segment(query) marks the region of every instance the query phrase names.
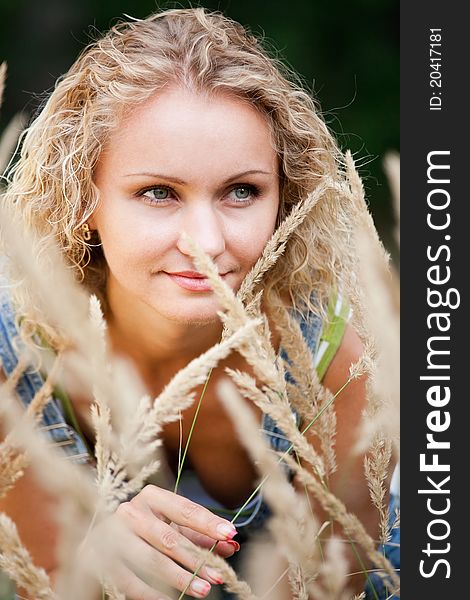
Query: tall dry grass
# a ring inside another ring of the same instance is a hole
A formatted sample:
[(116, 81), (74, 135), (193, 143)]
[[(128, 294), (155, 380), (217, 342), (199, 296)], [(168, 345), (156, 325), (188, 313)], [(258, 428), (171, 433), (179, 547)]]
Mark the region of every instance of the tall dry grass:
[[(273, 349), (267, 316), (261, 310), (262, 292), (254, 292), (264, 273), (282, 256), (291, 235), (323, 194), (334, 192), (349, 202), (356, 226), (351, 236), (357, 262), (353, 272), (344, 273), (344, 291), (353, 306), (354, 324), (367, 351), (359, 363), (351, 366), (350, 381), (367, 371), (369, 402), (354, 452), (366, 454), (364, 466), (370, 489), (371, 508), (378, 511), (381, 526), (380, 541), (388, 539), (386, 500), (391, 457), (398, 458), (398, 316), (396, 280), (390, 274), (389, 257), (382, 247), (365, 202), (363, 189), (351, 157), (347, 155), (348, 185), (325, 179), (314, 192), (289, 215), (272, 238), (236, 295), (218, 275), (214, 263), (188, 238), (195, 266), (208, 277), (223, 309), (219, 314), (224, 327), (221, 341), (179, 371), (156, 399), (149, 397), (132, 366), (111, 354), (107, 343), (106, 324), (96, 297), (88, 297), (72, 278), (57, 249), (51, 246), (37, 254), (38, 241), (1, 206), (0, 211), (0, 233), (10, 266), (21, 273), (33, 299), (36, 313), (57, 332), (57, 352), (23, 347), (15, 373), (0, 389), (0, 418), (6, 435), (0, 446), (0, 496), (10, 490), (30, 465), (44, 487), (57, 497), (57, 516), (60, 527), (59, 569), (54, 592), (46, 573), (35, 566), (9, 518), (0, 514), (0, 567), (32, 598), (90, 600), (102, 583), (111, 598), (124, 598), (113, 582), (113, 564), (125, 553), (128, 537), (108, 518), (122, 501), (140, 490), (161, 467), (160, 452), (162, 427), (175, 420), (195, 401), (194, 389), (206, 381), (209, 373), (235, 349), (245, 358), (254, 375), (226, 368), (227, 379), (217, 391), (260, 475), (259, 486), (274, 515), (269, 526), (276, 550), (272, 563), (287, 565), (267, 590), (247, 584), (215, 553), (201, 549), (199, 561), (217, 567), (224, 575), (227, 588), (243, 599), (274, 598), (281, 587), (292, 598), (344, 599), (353, 597), (348, 588), (348, 564), (343, 553), (344, 543), (333, 536), (323, 550), (319, 540), (326, 525), (312, 511), (312, 497), (364, 553), (390, 577), (397, 594), (400, 582), (392, 566), (376, 549), (379, 540), (371, 539), (361, 522), (328, 488), (328, 476), (335, 471), (336, 397), (321, 385), (313, 365), (313, 358), (297, 323), (279, 301), (273, 310), (282, 345), (291, 359), (288, 364)], [(94, 397), (89, 417), (96, 434), (94, 465), (80, 466), (68, 461), (46, 442), (36, 425), (56, 383), (71, 382)], [(290, 453), (279, 456), (268, 446), (243, 397), (271, 416), (290, 441), (297, 460)], [(20, 409), (14, 391), (17, 380), (32, 361), (46, 372), (45, 384), (26, 412)], [(292, 406), (320, 441), (314, 448), (292, 418)], [(309, 493), (299, 494), (287, 480), (281, 461), (287, 462)], [(286, 384), (285, 373), (288, 368), (298, 385)], [(252, 558), (255, 568), (260, 555)]]

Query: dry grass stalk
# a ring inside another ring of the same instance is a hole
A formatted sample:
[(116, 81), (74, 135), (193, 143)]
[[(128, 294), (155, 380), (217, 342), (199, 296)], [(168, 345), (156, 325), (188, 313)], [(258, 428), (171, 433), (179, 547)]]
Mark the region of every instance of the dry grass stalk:
[(2, 237), (11, 259), (17, 269), (23, 272), (29, 284), (31, 296), (35, 299), (34, 304), (39, 312), (44, 314), (43, 321), (52, 323), (61, 333), (63, 346), (74, 350), (64, 357), (64, 368), (74, 365), (75, 372), (80, 371), (85, 390), (89, 389), (90, 372), (99, 376), (93, 378), (98, 389), (104, 389), (111, 395), (114, 391), (118, 397), (122, 396), (107, 377), (108, 369), (101, 353), (93, 352), (93, 348), (100, 348), (100, 333), (88, 318), (88, 299), (73, 281), (56, 249), (51, 246), (43, 250), (40, 256), (41, 260), (31, 260), (32, 256), (37, 257), (34, 251), (39, 242), (20, 227), (6, 210), (2, 209), (2, 221), (5, 225), (2, 229)]
[(3, 98), (5, 82), (7, 66), (5, 61), (0, 66), (0, 106), (1, 106)]
[(292, 234), (302, 223), (309, 213), (322, 198), (327, 191), (332, 189), (335, 185), (333, 181), (329, 178), (325, 178), (305, 200), (295, 205), (290, 213), (276, 230), (271, 238), (266, 245), (262, 254), (244, 280), (236, 296), (243, 302), (251, 301), (256, 287), (262, 280), (264, 273), (272, 267), (283, 253), (286, 247), (287, 241)]
[[(39, 422), (43, 410), (45, 406), (50, 400), (53, 389), (58, 373), (60, 365), (61, 355), (59, 352), (54, 358), (52, 366), (50, 369), (42, 387), (38, 390), (28, 406), (26, 411), (29, 416)], [(14, 393), (16, 386), (29, 365), (29, 361), (27, 356), (27, 352), (22, 352), (19, 357), (18, 362), (16, 366), (4, 384), (4, 393)]]
[[(96, 583), (90, 576), (90, 570), (94, 565), (89, 564), (85, 554), (80, 555), (81, 560), (77, 560), (77, 547), (81, 545), (89, 530), (93, 529), (95, 520), (99, 520), (104, 512), (109, 510), (116, 498), (115, 494), (103, 501), (103, 492), (106, 483), (112, 488), (123, 476), (124, 469), (114, 474), (110, 484), (105, 476), (110, 474), (110, 468), (103, 468), (105, 482), (97, 489), (101, 494), (101, 502), (97, 502), (96, 495), (93, 502), (83, 501), (77, 503), (70, 489), (64, 489), (64, 482), (70, 481), (75, 489), (77, 470), (75, 474), (69, 470), (72, 466), (64, 467), (64, 462), (54, 456), (54, 460), (60, 462), (60, 467), (53, 466), (51, 462), (52, 454), (48, 461), (41, 461), (44, 468), (50, 473), (60, 473), (61, 485), (57, 485), (59, 481), (49, 481), (48, 487), (61, 497), (61, 501), (57, 510), (57, 521), (62, 524), (62, 533), (59, 548), (59, 559), (61, 566), (58, 578), (57, 587), (60, 597), (72, 600), (71, 593), (75, 600), (88, 600), (96, 589)], [(153, 468), (148, 465), (142, 469), (137, 477), (123, 485), (120, 491), (125, 493), (129, 491), (129, 486), (142, 487), (143, 481)], [(26, 425), (27, 413), (22, 419), (18, 410), (15, 415), (11, 415), (10, 424), (16, 423), (14, 434), (18, 437), (18, 425), (22, 420)], [(33, 448), (32, 453), (36, 456), (40, 455), (33, 443), (34, 435), (31, 437), (23, 431), (24, 436), (19, 436), (24, 441), (28, 438), (26, 445)], [(116, 552), (115, 536), (112, 536), (113, 544), (109, 548)], [(150, 400), (146, 398), (147, 414), (151, 408)], [(91, 494), (97, 490), (88, 490)], [(103, 551), (103, 556), (110, 552)], [(105, 427), (107, 435), (110, 430)], [(109, 460), (107, 467), (113, 462)], [(38, 468), (37, 462), (33, 467)], [(79, 580), (81, 585), (76, 585)], [(44, 459), (44, 447), (42, 455)]]
[[(38, 312), (45, 316), (40, 321), (50, 323), (59, 331), (64, 350), (64, 370), (70, 370), (81, 384), (81, 393), (87, 393), (93, 387), (101, 397), (112, 398), (116, 408), (116, 414), (124, 413), (126, 418), (121, 419), (128, 423), (127, 416), (133, 414), (135, 407), (135, 397), (129, 397), (128, 389), (133, 392), (136, 388), (134, 375), (126, 377), (117, 361), (110, 361), (103, 347), (103, 332), (96, 322), (96, 313), (89, 319), (89, 300), (87, 296), (73, 280), (56, 248), (50, 246), (43, 248), (39, 258), (34, 252), (39, 242), (31, 234), (24, 231), (12, 218), (6, 210), (0, 208), (2, 221), (5, 225), (2, 229), (2, 238), (8, 250), (11, 263), (15, 263), (15, 268), (23, 272)], [(118, 370), (120, 377), (115, 376)], [(122, 385), (124, 380), (127, 385)]]
[(9, 491), (23, 475), (25, 470), (29, 463), (29, 461), (24, 452), (22, 452), (16, 448), (13, 447), (4, 441), (0, 445), (0, 499), (9, 492)]
[[(224, 325), (222, 339), (242, 326), (250, 320), (242, 301), (218, 274), (217, 268), (209, 256), (205, 254), (195, 242), (184, 233), (184, 238), (187, 243), (196, 268), (207, 277), (226, 313), (218, 313)], [(257, 318), (261, 318), (260, 329), (248, 340), (246, 344), (242, 344), (237, 348), (254, 370), (257, 376), (270, 388), (279, 390), (285, 387), (284, 380), (280, 378), (278, 369), (276, 367), (276, 356), (269, 337), (269, 326), (264, 315), (258, 314)], [(260, 362), (261, 357), (265, 360)]]
[(377, 507), (380, 517), (380, 536), (382, 543), (389, 538), (388, 525), (386, 484), (391, 456), (390, 438), (394, 443), (397, 456), (399, 451), (398, 442), (399, 420), (399, 328), (398, 287), (390, 272), (389, 257), (378, 237), (372, 218), (366, 206), (362, 183), (355, 169), (352, 158), (349, 153), (346, 157), (351, 201), (355, 211), (357, 224), (354, 237), (358, 266), (358, 277), (354, 295), (355, 309), (359, 315), (360, 329), (364, 340), (373, 350), (375, 360), (369, 367), (367, 419), (364, 420), (362, 431), (355, 450), (362, 453), (370, 444), (369, 455), (365, 459), (365, 473), (368, 481), (372, 503)]
[(236, 595), (239, 600), (260, 600), (253, 592), (248, 584), (244, 581), (240, 580), (235, 572), (226, 561), (219, 556), (207, 550), (202, 549), (196, 549), (188, 545), (187, 549), (196, 554), (201, 562), (201, 569), (203, 565), (207, 565), (219, 571), (222, 575), (224, 586), (228, 591)]
[[(17, 364), (6, 381), (3, 383), (5, 391), (13, 392), (26, 369), (28, 365), (28, 362), (24, 354), (19, 356)], [(2, 369), (2, 364), (0, 359), (0, 369)]]
[(394, 585), (398, 588), (399, 584), (399, 580), (393, 567), (390, 563), (381, 553), (376, 550), (374, 541), (367, 533), (363, 525), (356, 516), (348, 512), (343, 503), (314, 477), (311, 473), (299, 465), (289, 456), (284, 456), (285, 459), (290, 468), (294, 470), (299, 481), (307, 486), (321, 505), (324, 510), (336, 521), (340, 524), (348, 536), (362, 547), (371, 561), (389, 575)]
[[(328, 476), (335, 472), (337, 468), (335, 447), (336, 433), (336, 412), (334, 404), (335, 397), (328, 388), (323, 387), (316, 396), (314, 401), (316, 412), (315, 419), (319, 413), (322, 416), (315, 421), (315, 426), (308, 431), (318, 437), (320, 444), (320, 455), (322, 456), (325, 467), (325, 473)], [(312, 418), (309, 422), (303, 421), (303, 426), (311, 422)]]
[(292, 317), (284, 305), (280, 304), (273, 308), (273, 319), (275, 326), (281, 337), (281, 345), (288, 356), (288, 368), (297, 385), (307, 396), (304, 403), (299, 409), (308, 412), (311, 408), (311, 403), (322, 387), (314, 366), (314, 358), (312, 352), (307, 343), (301, 330), (298, 320)]
[[(367, 383), (368, 409), (369, 415), (379, 410), (381, 403), (375, 396), (372, 389), (372, 382), (376, 375), (375, 363), (376, 351), (376, 342), (368, 322), (368, 316), (365, 307), (366, 292), (359, 277), (362, 271), (367, 269), (367, 263), (363, 264), (357, 255), (356, 250), (358, 235), (358, 231), (366, 233), (367, 238), (371, 240), (371, 251), (379, 254), (388, 265), (388, 257), (378, 237), (370, 214), (366, 205), (362, 183), (356, 171), (351, 154), (347, 152), (345, 159), (347, 171), (348, 186), (343, 185), (339, 193), (346, 198), (354, 215), (355, 230), (351, 232), (351, 257), (350, 272), (344, 272), (344, 291), (353, 309), (353, 324), (371, 358), (367, 363), (363, 362), (360, 367), (367, 370), (368, 378)], [(369, 446), (370, 438), (357, 451), (364, 451)]]
[(156, 420), (162, 423), (173, 421), (179, 419), (179, 412), (184, 410), (190, 406), (194, 400), (195, 393), (190, 393), (191, 389), (204, 383), (210, 369), (215, 367), (220, 361), (227, 357), (233, 349), (240, 349), (242, 345), (247, 344), (253, 335), (254, 330), (260, 321), (250, 319), (245, 321), (237, 331), (227, 339), (217, 344), (192, 361), (183, 369), (178, 372), (155, 400), (153, 412)]
[(15, 152), (20, 134), (26, 125), (26, 120), (25, 116), (21, 114), (16, 114), (10, 121), (2, 134), (0, 141), (0, 174), (6, 170), (11, 159)]
[[(399, 427), (399, 383), (400, 379), (399, 368), (399, 310), (396, 298), (398, 294), (396, 281), (392, 277), (389, 266), (388, 256), (379, 241), (370, 216), (364, 208), (364, 200), (362, 186), (349, 156), (349, 174), (354, 195), (353, 199), (360, 214), (358, 229), (356, 233), (356, 252), (362, 267), (359, 272), (359, 284), (364, 293), (361, 302), (364, 323), (366, 321), (371, 343), (376, 349), (376, 368), (371, 374), (369, 388), (371, 401), (368, 408), (369, 421), (365, 421), (362, 436), (362, 449), (381, 430), (394, 441), (395, 455), (399, 455), (398, 435)], [(375, 462), (380, 463), (378, 457)]]
[[(252, 368), (257, 378), (265, 384), (261, 391), (257, 388), (256, 383), (250, 376), (227, 368), (226, 371), (243, 391), (244, 395), (254, 401), (261, 410), (271, 416), (292, 442), (296, 451), (316, 469), (320, 476), (324, 475), (325, 470), (321, 458), (300, 433), (293, 418), (292, 409), (287, 397), (285, 376), (282, 364), (277, 358), (270, 341), (269, 328), (266, 317), (264, 318), (262, 332), (256, 331), (257, 335), (238, 347), (238, 351), (242, 354)], [(190, 251), (197, 268), (208, 278), (214, 290), (227, 312), (223, 318), (228, 331), (234, 330), (249, 319), (243, 304), (224, 281), (218, 276), (217, 269), (209, 257), (204, 254), (190, 238), (186, 236)]]
[[(271, 395), (271, 402), (267, 401), (266, 396), (270, 390), (265, 386), (262, 393), (256, 387), (254, 380), (244, 374), (238, 373), (227, 369), (227, 371), (233, 378), (242, 390), (244, 395), (255, 401), (260, 408), (272, 416), (280, 427), (285, 431), (288, 437), (294, 441), (295, 448), (295, 438), (299, 433), (292, 422), (290, 410), (288, 409), (283, 416), (289, 415), (286, 421), (281, 423), (279, 412), (279, 407), (281, 403)], [(357, 519), (354, 520), (352, 515), (348, 515), (344, 510), (346, 519), (339, 517), (344, 522), (349, 521), (354, 523), (356, 532), (359, 529), (363, 535), (362, 543), (366, 546), (368, 552), (374, 556), (377, 554), (375, 550), (373, 542), (366, 533)], [(371, 363), (370, 350), (371, 342), (369, 342), (368, 352), (364, 360), (359, 361), (351, 375), (353, 377), (359, 376), (362, 372)], [(207, 275), (209, 271), (201, 260), (197, 264), (198, 268)], [(309, 455), (309, 451), (306, 452), (304, 447), (300, 443), (300, 450), (299, 454)], [(195, 259), (199, 258), (195, 251)], [(305, 444), (305, 439), (301, 439)], [(299, 447), (295, 449), (299, 452)]]
[(18, 480), (24, 475), (24, 471), (28, 465), (29, 461), (24, 452), (22, 452), (16, 448), (14, 448), (3, 442), (0, 446), (0, 498), (3, 498), (12, 488)]
[(327, 540), (325, 551), (325, 560), (322, 562), (317, 579), (309, 584), (308, 589), (312, 597), (316, 600), (346, 600), (351, 596), (346, 587), (348, 568), (348, 563), (345, 557), (343, 544), (338, 538), (332, 537)]
[[(0, 206), (1, 237), (4, 247), (8, 249), (9, 265), (14, 265), (17, 270), (22, 273), (24, 284), (28, 286), (30, 296), (34, 299), (31, 304), (36, 307), (37, 314), (41, 315), (40, 322), (50, 323), (59, 333), (63, 341), (69, 344), (71, 340), (79, 347), (85, 347), (96, 340), (94, 329), (90, 326), (88, 317), (89, 303), (86, 293), (75, 283), (70, 272), (65, 265), (58, 249), (50, 243), (38, 251), (41, 240), (30, 232), (25, 231), (23, 227), (14, 219), (12, 214), (4, 206)], [(53, 295), (50, 290), (55, 290)]]
[(106, 596), (109, 600), (126, 600), (126, 598), (125, 594), (121, 593), (114, 584), (108, 582), (104, 582), (103, 586)]
[[(307, 423), (315, 419), (317, 412), (310, 398), (301, 387), (301, 386), (287, 382), (286, 389), (290, 404), (297, 412), (303, 423)], [(286, 364), (285, 369), (289, 368)]]
[[(143, 487), (145, 480), (158, 470), (159, 462), (156, 457), (157, 449), (160, 444), (158, 437), (162, 425), (152, 418), (152, 403), (134, 371), (124, 362), (109, 356), (107, 345), (107, 328), (98, 298), (90, 296), (90, 321), (96, 332), (99, 343), (94, 350), (100, 359), (94, 362), (100, 370), (106, 368), (108, 378), (105, 382), (98, 372), (91, 378), (102, 384), (94, 386), (94, 395), (95, 404), (91, 408), (91, 420), (96, 433), (95, 454), (97, 461), (97, 480), (103, 505), (111, 512), (123, 500)], [(117, 395), (113, 392), (116, 388), (126, 391)], [(113, 411), (107, 401), (112, 398)]]
[(314, 358), (301, 330), (299, 322), (290, 315), (288, 310), (282, 306), (276, 306), (273, 312), (274, 322), (281, 336), (281, 344), (288, 357), (288, 362), (284, 368), (289, 370), (296, 384), (287, 383), (287, 390), (290, 403), (300, 416), (304, 425), (313, 421), (316, 417), (319, 411), (328, 405), (328, 409), (324, 410), (320, 419), (316, 422), (312, 432), (319, 440), (326, 473), (331, 475), (336, 469), (336, 456), (334, 448), (336, 433), (336, 412), (332, 400), (332, 393), (321, 384), (314, 366)]
[(241, 571), (243, 577), (249, 584), (254, 593), (262, 600), (284, 600), (289, 592), (289, 583), (287, 579), (289, 567), (286, 568), (287, 562), (285, 558), (281, 553), (270, 530), (256, 532), (244, 548), (244, 554), (242, 558)]
[(59, 567), (55, 587), (58, 597), (65, 600), (88, 600), (96, 597), (100, 589), (99, 581), (94, 575), (100, 564), (104, 565), (105, 557), (117, 555), (115, 538), (107, 538), (109, 547), (104, 550), (105, 554), (80, 552), (81, 545), (91, 522), (91, 507), (85, 507), (77, 505), (73, 498), (65, 497), (60, 502), (56, 512), (61, 534), (59, 540), (57, 555)]
[(288, 579), (292, 594), (292, 600), (309, 600), (309, 594), (307, 588), (305, 579), (306, 579), (301, 567), (293, 563), (290, 562), (288, 572)]
[(379, 538), (381, 543), (385, 543), (389, 539), (390, 535), (388, 528), (388, 512), (386, 500), (387, 492), (386, 482), (388, 474), (388, 468), (392, 453), (392, 446), (390, 441), (377, 434), (374, 438), (369, 455), (365, 457), (364, 462), (365, 473), (369, 488), (372, 502), (379, 512)]
[[(390, 258), (379, 238), (378, 234), (366, 204), (363, 186), (350, 153), (346, 153), (347, 172), (350, 189), (344, 192), (349, 195), (352, 207), (355, 211), (357, 224), (354, 236), (357, 264), (355, 285), (348, 290), (348, 298), (353, 301), (356, 327), (364, 343), (372, 349), (374, 358), (379, 347), (382, 352), (389, 350), (391, 363), (386, 363), (388, 368), (380, 368), (381, 373), (390, 373), (390, 368), (398, 363), (397, 345), (399, 327), (398, 316), (398, 308), (394, 301), (396, 294), (396, 284), (390, 275)], [(379, 410), (386, 393), (376, 390), (375, 396), (381, 396), (377, 403), (370, 406), (369, 412)], [(395, 393), (399, 380), (395, 368), (389, 379)], [(372, 382), (376, 375), (372, 371), (371, 376)], [(386, 322), (389, 327), (383, 327)], [(398, 397), (394, 392), (393, 397)]]
[[(301, 504), (294, 509), (286, 503), (277, 502), (273, 501), (274, 488), (266, 494), (265, 489), (266, 483), (263, 483), (263, 492), (266, 496), (268, 503), (275, 513), (268, 525), (274, 536), (279, 546), (289, 563), (289, 571), (296, 570), (296, 577), (290, 576), (289, 580), (295, 580), (297, 589), (301, 590), (309, 580), (316, 578), (322, 559), (318, 543), (320, 527), (315, 515), (311, 512), (308, 501), (301, 494), (296, 493), (297, 501)], [(261, 466), (259, 470), (267, 474), (272, 472)], [(303, 579), (303, 583), (298, 582), (301, 575)]]
[(392, 193), (393, 206), (396, 220), (396, 224), (394, 232), (397, 245), (400, 246), (400, 231), (399, 227), (400, 219), (400, 159), (398, 153), (394, 152), (388, 152), (384, 159), (384, 167)]
[[(95, 454), (97, 462), (96, 479), (103, 509), (109, 512), (114, 511), (120, 502), (124, 501), (132, 494), (141, 490), (147, 479), (159, 469), (159, 460), (155, 457), (157, 448), (162, 443), (158, 437), (161, 427), (150, 418), (152, 407), (150, 399), (147, 395), (137, 403), (136, 411), (133, 421), (129, 424), (129, 428), (111, 442), (115, 436), (112, 429), (110, 408), (102, 401), (90, 407), (96, 437)], [(142, 445), (142, 452), (138, 452)]]
[[(119, 502), (127, 499), (128, 495), (140, 490), (146, 479), (158, 469), (157, 447), (161, 444), (158, 437), (162, 426), (152, 418), (153, 405), (150, 398), (145, 395), (139, 395), (139, 384), (133, 384), (132, 374), (126, 371), (125, 364), (111, 364), (110, 377), (115, 377), (115, 384), (122, 380), (123, 385), (129, 382), (125, 392), (113, 402), (113, 411), (108, 404), (109, 390), (95, 388), (94, 393), (95, 404), (91, 408), (91, 418), (96, 434), (95, 454), (97, 461), (97, 480), (99, 492), (104, 506), (108, 506), (108, 511), (114, 510)], [(115, 405), (121, 406), (119, 422), (115, 417)], [(133, 406), (133, 413), (129, 414), (130, 406)], [(127, 412), (127, 420), (123, 419)]]
[(37, 392), (26, 410), (27, 414), (39, 422), (44, 408), (48, 402), (52, 399), (51, 393), (52, 394), (58, 371), (61, 364), (61, 356), (60, 352), (55, 359), (52, 368), (48, 373), (43, 385), (39, 391)]
[[(96, 472), (98, 488), (102, 506), (101, 510), (112, 511), (131, 494), (140, 490), (149, 476), (158, 470), (159, 462), (155, 457), (156, 449), (160, 443), (158, 438), (159, 424), (147, 419), (151, 409), (150, 397), (144, 395), (134, 409), (129, 425), (118, 435), (114, 434), (111, 417), (111, 410), (107, 400), (110, 386), (95, 386), (94, 395), (95, 404), (91, 408), (91, 419), (96, 433), (95, 452), (97, 464)], [(98, 344), (94, 351), (99, 356), (98, 366), (107, 366), (108, 374), (112, 377), (112, 369), (120, 371), (114, 363), (109, 364), (106, 337), (107, 328), (98, 298), (90, 296), (90, 322), (96, 333)], [(132, 400), (125, 399), (126, 404), (132, 405)], [(100, 378), (92, 377), (96, 381)]]
[[(161, 430), (161, 425), (152, 413), (153, 404), (135, 374), (121, 361), (113, 359), (108, 353), (106, 335), (106, 325), (98, 299), (92, 296), (90, 300), (90, 322), (95, 331), (96, 344), (93, 351), (94, 361), (94, 370), (90, 376), (95, 383), (93, 391), (95, 403), (91, 408), (91, 420), (96, 433), (95, 454), (97, 463), (96, 478), (100, 500), (99, 511), (113, 512), (120, 502), (142, 489), (147, 479), (159, 469), (159, 461), (156, 454), (160, 441), (158, 437)], [(95, 370), (106, 368), (105, 376)], [(116, 403), (116, 389), (124, 391), (119, 393)], [(109, 398), (112, 398), (113, 412), (110, 408)]]
[(371, 394), (374, 401), (370, 404), (368, 413), (375, 421), (378, 429), (384, 427), (397, 442), (399, 427), (399, 383), (400, 379), (399, 366), (399, 320), (395, 305), (388, 289), (391, 284), (390, 274), (384, 270), (383, 266), (371, 252), (369, 240), (364, 234), (358, 237), (358, 253), (363, 259), (365, 268), (361, 274), (361, 283), (368, 292), (364, 300), (364, 304), (368, 309), (368, 324), (374, 336), (376, 350), (376, 368), (370, 380)]
[[(59, 597), (70, 599), (70, 591), (73, 587), (66, 575), (74, 577), (77, 572), (88, 572), (93, 565), (87, 564), (86, 554), (78, 557), (76, 551), (84, 537), (92, 516), (96, 510), (97, 501), (95, 488), (90, 473), (85, 469), (73, 464), (47, 444), (36, 429), (34, 420), (17, 406), (15, 401), (0, 388), (0, 415), (14, 443), (25, 450), (36, 475), (47, 490), (54, 494), (58, 500), (56, 514), (57, 522), (60, 527), (59, 554), (59, 574), (58, 593)], [(115, 546), (110, 544), (108, 553), (115, 553)], [(13, 580), (18, 580), (22, 573), (12, 575)], [(82, 595), (81, 600), (88, 600), (90, 596)], [(82, 585), (79, 589), (85, 593), (86, 586)], [(105, 558), (105, 554), (101, 553), (100, 558)]]
[(115, 521), (101, 520), (106, 516), (107, 508), (100, 503), (96, 488), (88, 469), (74, 465), (61, 454), (51, 448), (35, 428), (33, 420), (16, 406), (12, 399), (2, 394), (0, 406), (1, 416), (8, 427), (12, 428), (11, 435), (15, 442), (26, 450), (36, 474), (46, 489), (55, 494), (58, 500), (56, 517), (60, 530), (58, 553), (59, 566), (56, 586), (58, 598), (70, 600), (88, 600), (96, 595), (97, 585), (97, 573), (106, 573), (109, 568), (125, 551), (128, 546), (126, 535)]
[[(9, 432), (0, 444), (0, 498), (4, 496), (24, 474), (24, 470), (29, 464), (29, 460), (25, 452), (21, 451), (12, 444), (12, 436)], [(45, 404), (49, 401), (52, 390), (52, 382), (56, 372), (59, 360), (57, 360), (52, 371), (46, 380), (45, 384), (35, 395), (26, 412), (28, 416), (38, 421)], [(3, 385), (3, 390), (5, 394), (10, 394), (14, 391), (19, 380), (27, 367), (27, 362), (22, 355), (11, 375)]]
[[(7, 434), (5, 438), (0, 444), (0, 498), (7, 494), (17, 481), (23, 476), (25, 468), (29, 465), (29, 461), (25, 453), (14, 446), (11, 442), (11, 438)], [(3, 384), (3, 388), (7, 394), (12, 393), (27, 366), (26, 361), (20, 359), (8, 380)]]
[(368, 343), (363, 346), (363, 352), (359, 359), (354, 363), (350, 365), (349, 370), (349, 379), (357, 379), (364, 376), (369, 374), (375, 370), (375, 347), (373, 343)]
[(257, 469), (263, 477), (263, 494), (273, 512), (273, 516), (269, 523), (270, 528), (281, 549), (285, 554), (288, 561), (300, 566), (307, 576), (312, 576), (317, 569), (320, 558), (317, 540), (319, 526), (313, 514), (311, 514), (304, 498), (296, 493), (279, 466), (279, 462), (272, 450), (268, 447), (265, 440), (259, 434), (257, 424), (250, 409), (241, 398), (235, 386), (225, 379), (218, 384), (217, 389), (219, 397), (232, 420), (240, 439), (252, 458)]
[(269, 415), (276, 423), (290, 441), (295, 452), (312, 466), (320, 478), (324, 478), (325, 470), (322, 459), (298, 429), (286, 394), (281, 397), (279, 395), (264, 387), (262, 391), (258, 389), (255, 381), (249, 374), (227, 368), (226, 372), (236, 384), (239, 389), (245, 397), (249, 399), (263, 412)]
[(30, 555), (21, 542), (15, 524), (7, 515), (0, 513), (0, 569), (6, 573), (20, 588), (22, 588), (36, 600), (57, 600), (56, 594), (52, 591), (47, 573), (41, 568), (39, 568), (34, 565)]
[(8, 438), (18, 446), (26, 449), (30, 457), (31, 464), (38, 468), (38, 474), (47, 488), (65, 495), (71, 494), (79, 504), (89, 505), (94, 497), (92, 480), (87, 471), (67, 461), (64, 455), (53, 450), (52, 446), (47, 444), (45, 440), (36, 429), (34, 419), (19, 407), (16, 399), (12, 398), (5, 386), (0, 386), (0, 416), (8, 433)]
[[(7, 238), (7, 246), (11, 249), (12, 257), (19, 265), (27, 269), (28, 277), (35, 279), (39, 306), (45, 309), (49, 318), (64, 331), (64, 339), (70, 340), (66, 345), (76, 348), (74, 354), (62, 362), (65, 367), (73, 365), (76, 372), (81, 370), (81, 379), (87, 388), (90, 373), (97, 389), (110, 397), (113, 396), (118, 404), (122, 394), (116, 394), (116, 387), (112, 385), (105, 353), (102, 349), (103, 332), (93, 319), (88, 320), (88, 301), (82, 292), (75, 296), (77, 288), (56, 253), (55, 249), (51, 247), (47, 255), (43, 254), (43, 261), (36, 264), (28, 258), (27, 248), (20, 247), (17, 241), (9, 238), (16, 229), (18, 234), (19, 228), (14, 226), (10, 218), (9, 226), (3, 228), (2, 235)], [(28, 407), (27, 414), (33, 414), (38, 418), (52, 391), (52, 384), (58, 364), (57, 358), (42, 387)], [(34, 239), (24, 234), (23, 239), (30, 248), (34, 247)], [(44, 266), (49, 262), (55, 265), (52, 276)], [(50, 296), (56, 298), (49, 303)], [(56, 302), (58, 295), (62, 303)], [(95, 352), (89, 352), (89, 348), (94, 348)], [(63, 310), (63, 305), (67, 305), (67, 310)], [(76, 351), (82, 349), (81, 355)]]

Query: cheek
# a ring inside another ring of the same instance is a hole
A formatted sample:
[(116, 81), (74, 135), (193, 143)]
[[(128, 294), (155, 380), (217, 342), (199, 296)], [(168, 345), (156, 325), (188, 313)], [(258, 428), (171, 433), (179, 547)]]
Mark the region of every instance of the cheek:
[(231, 240), (231, 246), (239, 259), (251, 267), (261, 255), (267, 243), (274, 232), (277, 213), (277, 205), (274, 207), (270, 207), (270, 210), (262, 210), (248, 216)]
[(137, 265), (147, 265), (155, 267), (159, 257), (163, 255), (173, 243), (171, 229), (155, 219), (133, 219), (132, 217), (115, 214), (110, 214), (105, 211), (101, 211), (96, 214), (95, 221), (102, 243), (103, 251), (111, 271), (130, 271)]

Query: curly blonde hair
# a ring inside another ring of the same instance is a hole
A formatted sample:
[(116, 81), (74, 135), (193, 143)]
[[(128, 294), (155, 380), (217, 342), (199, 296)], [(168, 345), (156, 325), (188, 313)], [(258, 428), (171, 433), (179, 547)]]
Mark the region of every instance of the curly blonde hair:
[[(20, 157), (8, 174), (10, 184), (3, 199), (19, 211), (21, 220), (34, 230), (44, 242), (55, 238), (78, 280), (102, 298), (107, 270), (101, 247), (85, 243), (80, 229), (97, 206), (99, 194), (93, 180), (94, 169), (108, 137), (132, 109), (171, 83), (202, 93), (226, 93), (247, 101), (264, 115), (269, 126), (279, 159), (281, 200), (277, 223), (281, 222), (293, 206), (305, 199), (325, 176), (342, 178), (342, 156), (311, 95), (304, 90), (298, 76), (265, 49), (260, 41), (239, 24), (220, 13), (195, 8), (166, 10), (145, 19), (119, 23), (101, 39), (89, 45), (65, 75), (61, 77), (40, 113), (24, 134)], [(331, 192), (326, 194), (292, 235), (282, 258), (264, 276), (265, 297), (288, 294), (294, 306), (320, 311), (347, 262), (350, 227), (347, 207), (341, 197)], [(19, 285), (15, 293), (20, 313), (28, 315), (28, 306)], [(319, 302), (312, 305), (312, 291)]]

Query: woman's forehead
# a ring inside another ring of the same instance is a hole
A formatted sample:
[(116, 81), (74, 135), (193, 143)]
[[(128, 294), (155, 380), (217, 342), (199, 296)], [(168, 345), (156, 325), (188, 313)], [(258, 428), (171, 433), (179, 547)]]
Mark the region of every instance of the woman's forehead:
[(113, 167), (130, 172), (151, 172), (157, 165), (160, 169), (185, 172), (220, 167), (222, 172), (239, 172), (254, 170), (277, 173), (277, 156), (274, 149), (269, 125), (266, 118), (253, 106), (233, 95), (219, 94), (210, 97), (180, 88), (171, 88), (160, 92), (130, 112), (120, 126), (109, 138), (101, 162), (113, 163)]

